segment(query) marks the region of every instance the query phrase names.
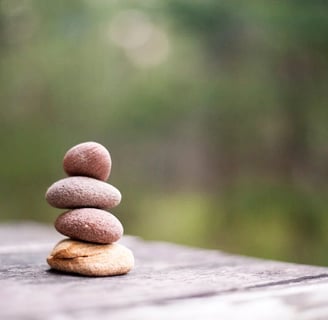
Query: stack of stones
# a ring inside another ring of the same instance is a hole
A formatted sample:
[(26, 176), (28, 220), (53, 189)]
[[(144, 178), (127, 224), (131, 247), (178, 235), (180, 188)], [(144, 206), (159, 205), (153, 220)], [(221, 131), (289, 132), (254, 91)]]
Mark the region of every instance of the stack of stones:
[(121, 200), (121, 192), (113, 186), (105, 182), (108, 178), (111, 170), (111, 158), (107, 149), (99, 143), (91, 142), (85, 142), (71, 148), (64, 156), (63, 165), (65, 171), (69, 177), (59, 180), (49, 187), (46, 193), (46, 200), (52, 207), (69, 210), (58, 216), (55, 222), (55, 227), (58, 232), (70, 238), (60, 241), (47, 258), (48, 264), (54, 269), (65, 272), (74, 273), (90, 276), (108, 276), (124, 274), (130, 271), (134, 264), (134, 258), (132, 252), (123, 245), (116, 243), (123, 235), (123, 227), (119, 220), (106, 210), (117, 206)]

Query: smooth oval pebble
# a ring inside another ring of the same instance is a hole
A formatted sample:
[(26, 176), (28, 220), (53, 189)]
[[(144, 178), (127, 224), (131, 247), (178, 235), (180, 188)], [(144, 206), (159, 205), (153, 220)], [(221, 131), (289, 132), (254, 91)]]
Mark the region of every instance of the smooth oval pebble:
[(64, 272), (75, 273), (88, 276), (109, 276), (126, 274), (134, 267), (134, 258), (131, 250), (122, 245), (116, 243), (105, 245), (95, 244), (65, 239), (58, 243), (48, 257), (47, 261), (51, 268)]
[(91, 208), (84, 208), (80, 209), (77, 209), (65, 212), (58, 217), (55, 222), (55, 227), (58, 232), (71, 238), (95, 243), (110, 244), (120, 239), (123, 234), (123, 227), (120, 221), (115, 216), (108, 212), (103, 210)]
[(106, 181), (110, 175), (111, 165), (111, 158), (109, 153), (107, 149), (102, 145), (98, 143), (94, 142), (84, 142), (73, 147), (67, 151), (64, 157), (63, 162), (63, 167), (66, 173), (70, 176), (86, 176), (95, 178), (101, 180)]
[(113, 208), (119, 204), (121, 200), (121, 194), (119, 190), (113, 186), (102, 181), (92, 178), (78, 176), (80, 177), (69, 177), (59, 180), (49, 187), (46, 193), (46, 201), (52, 206), (58, 208), (65, 208), (69, 209), (87, 207), (91, 207), (105, 209)]

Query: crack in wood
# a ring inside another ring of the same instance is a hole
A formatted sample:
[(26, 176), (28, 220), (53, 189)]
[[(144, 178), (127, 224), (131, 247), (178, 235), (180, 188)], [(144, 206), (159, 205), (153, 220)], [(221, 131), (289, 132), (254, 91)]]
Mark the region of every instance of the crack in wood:
[(285, 285), (303, 282), (303, 281), (314, 280), (322, 278), (328, 278), (328, 274), (324, 273), (324, 274), (315, 275), (299, 277), (294, 279), (290, 279), (278, 281), (269, 282), (267, 283), (250, 286), (246, 287), (249, 289), (262, 288), (268, 287), (281, 285)]
[(161, 303), (169, 302), (179, 300), (184, 300), (204, 298), (219, 296), (232, 293), (240, 293), (245, 292), (256, 289), (264, 288), (268, 288), (278, 286), (301, 283), (304, 281), (308, 281), (322, 279), (328, 279), (328, 274), (321, 274), (317, 275), (311, 276), (306, 276), (297, 278), (271, 282), (237, 288), (232, 288), (224, 290), (203, 292), (194, 294), (190, 294), (182, 296), (160, 300)]

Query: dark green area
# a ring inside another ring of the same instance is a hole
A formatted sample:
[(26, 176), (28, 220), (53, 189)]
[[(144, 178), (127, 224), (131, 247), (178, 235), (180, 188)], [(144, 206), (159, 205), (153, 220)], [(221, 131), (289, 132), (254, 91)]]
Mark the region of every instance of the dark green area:
[(62, 157), (68, 148), (80, 142), (93, 140), (102, 143), (109, 148), (113, 159), (113, 170), (109, 181), (123, 192), (123, 202), (112, 211), (121, 219), (127, 233), (139, 235), (148, 239), (159, 239), (225, 250), (242, 254), (314, 264), (328, 265), (328, 143), (328, 3), (324, 1), (190, 1), (186, 0), (136, 1), (75, 0), (67, 1), (26, 0), (1, 0), (0, 5), (0, 161), (0, 220), (37, 220), (51, 223), (61, 211), (49, 207), (44, 200), (44, 192), (51, 183), (64, 176), (61, 166)]

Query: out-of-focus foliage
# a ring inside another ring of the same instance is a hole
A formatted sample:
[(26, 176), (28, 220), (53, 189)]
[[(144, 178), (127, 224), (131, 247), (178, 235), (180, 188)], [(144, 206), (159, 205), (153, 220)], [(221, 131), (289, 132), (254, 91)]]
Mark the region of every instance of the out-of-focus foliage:
[(34, 220), (52, 222), (61, 211), (49, 207), (44, 200), (44, 192), (51, 183), (64, 176), (61, 166), (62, 157), (67, 149), (76, 143), (92, 140), (102, 143), (109, 148), (113, 159), (113, 170), (109, 181), (123, 192), (122, 204), (113, 210), (125, 226), (126, 233), (137, 234), (149, 239), (160, 239), (226, 250), (237, 253), (316, 264), (328, 264), (327, 248), (328, 244), (328, 125), (328, 3), (324, 1), (202, 1), (172, 0), (148, 1), (72, 0), (68, 1), (28, 0), (1, 0), (0, 5), (0, 144), (2, 151), (0, 162), (0, 216), (2, 220)]

